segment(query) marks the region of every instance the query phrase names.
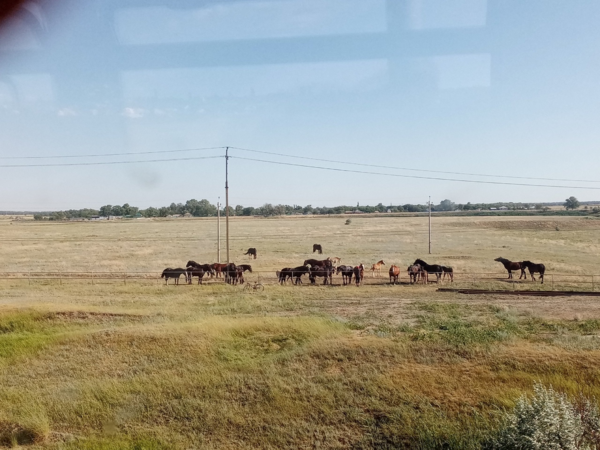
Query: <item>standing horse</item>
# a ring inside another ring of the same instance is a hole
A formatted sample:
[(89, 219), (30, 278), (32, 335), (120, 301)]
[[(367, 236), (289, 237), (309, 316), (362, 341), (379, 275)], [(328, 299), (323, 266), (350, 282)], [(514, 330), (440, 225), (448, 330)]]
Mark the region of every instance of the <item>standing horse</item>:
[(303, 265), (309, 265), (312, 267), (332, 267), (332, 262), (329, 260), (323, 260), (309, 259), (304, 261)]
[(351, 283), (354, 269), (352, 266), (341, 265), (337, 267), (337, 274), (341, 273), (342, 277), (343, 285), (346, 285)]
[(161, 278), (165, 278), (166, 285), (168, 285), (168, 279), (170, 278), (174, 278), (175, 284), (176, 285), (180, 284), (179, 283), (179, 279), (181, 275), (185, 275), (184, 276), (187, 282), (187, 273), (186, 269), (180, 268), (167, 268), (161, 273)]
[(327, 260), (331, 261), (332, 265), (335, 267), (340, 263), (341, 259), (342, 258), (336, 257), (328, 257)]
[(453, 282), (453, 268), (451, 267), (445, 266), (441, 266), (443, 271), (443, 275), (442, 279), (443, 281), (446, 277), (447, 274), (451, 282)]
[(227, 264), (215, 263), (211, 265), (211, 269), (216, 273), (216, 277), (218, 278), (222, 277), (222, 275), (225, 270), (227, 266)]
[(443, 273), (443, 270), (441, 265), (430, 265), (428, 264), (424, 261), (420, 259), (416, 259), (414, 263), (420, 265), (422, 269), (426, 272), (427, 272), (426, 280), (428, 283), (428, 274), (433, 273), (436, 275), (436, 281), (438, 284)]
[(302, 283), (301, 277), (305, 274), (310, 274), (310, 270), (308, 266), (304, 265), (305, 266), (301, 266), (294, 268), (290, 269), (290, 273), (289, 277), (291, 278), (295, 278), (296, 279), (292, 282), (297, 285)]
[(215, 274), (211, 264), (201, 264), (197, 263), (194, 261), (188, 261), (186, 265), (186, 268), (192, 268), (201, 269), (206, 273), (208, 273), (212, 278)]
[(237, 284), (238, 280), (238, 273), (237, 266), (233, 263), (228, 263), (230, 264), (226, 264), (226, 266), (223, 272), (225, 275), (225, 282), (226, 282), (233, 285), (233, 284)]
[(198, 277), (198, 285), (202, 284), (202, 282), (204, 275), (209, 272), (207, 272), (201, 268), (190, 266), (186, 269), (188, 284), (192, 284), (192, 279), (194, 276)]
[(355, 282), (357, 287), (361, 285), (363, 280), (364, 274), (364, 266), (362, 263), (355, 267), (354, 266), (353, 273), (355, 278)]
[(313, 286), (316, 282), (316, 277), (323, 277), (324, 279), (323, 285), (332, 284), (332, 276), (335, 270), (331, 267), (313, 267), (310, 269), (309, 276), (310, 281)]
[(313, 253), (315, 252), (319, 252), (317, 253), (321, 254), (323, 253), (322, 246), (320, 244), (313, 244)]
[(422, 274), (424, 277), (424, 272), (420, 265), (416, 264), (413, 264), (407, 268), (407, 272), (409, 276), (410, 284), (417, 283), (418, 281)]
[(541, 284), (543, 284), (544, 280), (545, 269), (545, 265), (540, 263), (540, 264), (533, 263), (530, 261), (524, 261), (521, 263), (523, 268), (527, 268), (531, 276), (532, 281), (536, 281), (534, 277), (534, 273), (539, 273), (540, 275)]
[(375, 273), (377, 272), (378, 276), (380, 276), (381, 266), (385, 264), (383, 260), (380, 260), (380, 261), (372, 265), (371, 269), (370, 269), (372, 272), (372, 276), (375, 277)]
[(253, 257), (255, 260), (257, 257), (257, 252), (256, 248), (249, 248), (245, 254), (243, 255), (249, 255), (250, 259), (251, 258)]
[(512, 272), (514, 270), (520, 270), (521, 274), (519, 278), (520, 280), (524, 276), (526, 280), (526, 274), (522, 262), (514, 262), (504, 258), (498, 257), (493, 261), (501, 262), (504, 266), (508, 273), (508, 279), (513, 279)]
[(398, 283), (399, 279), (400, 271), (399, 267), (395, 265), (391, 265), (389, 270), (390, 284), (394, 284)]

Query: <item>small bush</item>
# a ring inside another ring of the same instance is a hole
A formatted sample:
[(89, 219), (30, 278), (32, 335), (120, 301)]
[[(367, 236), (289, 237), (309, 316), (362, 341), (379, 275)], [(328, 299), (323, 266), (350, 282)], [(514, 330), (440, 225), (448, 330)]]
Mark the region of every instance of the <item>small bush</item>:
[(347, 219), (345, 222), (345, 225), (349, 225), (353, 222), (352, 221), (351, 219)]
[(552, 387), (546, 388), (537, 382), (534, 386), (534, 394), (531, 400), (525, 395), (521, 396), (517, 401), (514, 410), (506, 416), (497, 437), (489, 447), (495, 449), (544, 450), (549, 449), (558, 450), (597, 449), (600, 442), (600, 415), (597, 407), (588, 400), (582, 397), (576, 403), (572, 403), (565, 394), (558, 393)]

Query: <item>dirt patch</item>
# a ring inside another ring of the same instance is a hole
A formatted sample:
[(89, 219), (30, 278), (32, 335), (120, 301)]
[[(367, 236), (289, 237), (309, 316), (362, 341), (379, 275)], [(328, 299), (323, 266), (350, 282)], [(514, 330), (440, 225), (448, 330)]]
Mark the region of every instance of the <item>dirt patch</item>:
[(59, 311), (50, 313), (46, 316), (50, 320), (54, 320), (74, 322), (114, 322), (115, 320), (138, 321), (142, 320), (145, 316), (139, 315), (119, 313), (96, 312), (80, 311)]

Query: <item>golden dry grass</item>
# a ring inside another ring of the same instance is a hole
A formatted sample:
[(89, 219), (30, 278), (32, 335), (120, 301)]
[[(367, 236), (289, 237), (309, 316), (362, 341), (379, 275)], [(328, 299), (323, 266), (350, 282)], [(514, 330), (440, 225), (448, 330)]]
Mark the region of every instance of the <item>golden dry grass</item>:
[[(275, 269), (300, 263), (311, 255), (312, 243), (322, 243), (328, 256), (340, 256), (343, 263), (371, 263), (381, 259), (404, 267), (418, 257), (456, 267), (457, 272), (501, 272), (496, 256), (545, 262), (551, 272), (574, 275), (595, 272), (600, 221), (569, 218), (435, 218), (434, 256), (426, 255), (426, 218), (354, 218), (350, 226), (343, 225), (345, 218), (304, 218), (238, 219), (232, 222), (233, 255), (238, 263), (247, 247), (258, 247), (259, 259), (249, 262), (260, 271), (251, 276), (271, 282), (262, 293), (245, 294), (238, 285), (166, 286), (152, 279), (133, 281), (47, 280), (0, 280), (0, 444), (50, 448), (183, 448), (479, 448), (496, 426), (499, 411), (539, 379), (571, 394), (582, 392), (599, 400), (600, 326), (598, 302), (592, 298), (520, 298), (472, 296), (436, 292), (436, 287), (373, 285), (357, 287), (279, 286), (273, 283)], [(215, 260), (215, 220), (170, 220), (56, 224), (2, 220), (2, 271), (146, 271), (157, 274), (166, 266), (182, 266), (189, 258), (203, 263)], [(507, 286), (503, 279), (483, 282), (483, 286)]]

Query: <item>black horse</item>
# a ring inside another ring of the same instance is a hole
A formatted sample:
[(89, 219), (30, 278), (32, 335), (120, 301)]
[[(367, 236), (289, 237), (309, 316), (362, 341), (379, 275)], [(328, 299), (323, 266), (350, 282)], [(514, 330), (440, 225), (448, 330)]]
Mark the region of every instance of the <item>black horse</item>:
[(256, 248), (249, 248), (245, 254), (243, 255), (249, 255), (250, 257), (254, 257), (255, 260), (257, 257), (257, 252)]
[(192, 284), (192, 278), (194, 277), (198, 277), (198, 285), (202, 284), (202, 281), (205, 274), (210, 273), (201, 268), (190, 266), (186, 269), (187, 276), (187, 280), (188, 284)]
[(357, 287), (361, 285), (364, 277), (364, 266), (362, 263), (357, 266), (353, 268), (353, 272), (355, 279), (355, 283)]
[(238, 280), (238, 272), (237, 267), (234, 263), (230, 263), (226, 265), (226, 266), (223, 270), (224, 275), (225, 273), (225, 282), (234, 285), (232, 284), (237, 284)]
[(168, 285), (168, 280), (169, 278), (173, 278), (175, 280), (175, 284), (178, 285), (180, 276), (183, 275), (186, 279), (187, 282), (187, 273), (186, 269), (180, 268), (166, 268), (162, 273), (161, 278), (165, 278), (166, 285), (167, 283)]
[(441, 266), (443, 271), (443, 275), (442, 279), (445, 279), (447, 274), (449, 277), (451, 282), (453, 282), (453, 275), (454, 275), (452, 267), (445, 266)]
[(353, 274), (354, 272), (354, 267), (351, 266), (341, 265), (337, 267), (337, 274), (342, 274), (343, 285), (346, 285), (351, 283)]
[(534, 280), (535, 282), (534, 273), (539, 273), (540, 275), (541, 284), (543, 284), (544, 280), (545, 269), (545, 265), (540, 263), (540, 264), (533, 263), (530, 261), (524, 261), (520, 263), (522, 264), (523, 272), (525, 268), (527, 268), (531, 276), (533, 282)]
[(304, 265), (305, 266), (301, 266), (293, 268), (286, 268), (282, 269), (279, 273), (279, 283), (284, 284), (288, 278), (290, 279), (294, 279), (293, 282), (295, 284), (302, 284), (301, 276), (309, 273), (310, 271), (309, 267)]
[(252, 273), (252, 269), (251, 265), (247, 264), (242, 264), (237, 266), (238, 268), (242, 269), (243, 272), (250, 271), (248, 272)]
[(215, 273), (215, 271), (212, 264), (200, 264), (194, 261), (191, 260), (187, 262), (186, 267), (188, 269), (190, 268), (201, 269), (212, 277), (214, 277)]
[(322, 246), (320, 244), (313, 244), (313, 253), (315, 252), (319, 252), (317, 253), (321, 254), (323, 253)]
[(494, 260), (503, 264), (505, 268), (508, 272), (508, 279), (513, 279), (512, 272), (514, 270), (520, 270), (521, 274), (519, 278), (520, 280), (524, 276), (526, 280), (526, 276), (525, 269), (522, 262), (514, 262), (504, 258), (500, 257)]
[(323, 285), (332, 284), (332, 276), (335, 270), (331, 267), (311, 267), (309, 274), (310, 283), (314, 285), (317, 277), (323, 277), (324, 279)]
[(443, 273), (443, 266), (434, 264), (435, 265), (431, 265), (427, 264), (424, 260), (418, 259), (414, 261), (415, 266), (416, 264), (420, 265), (423, 270), (427, 272), (428, 275), (434, 273), (436, 276), (436, 282), (438, 282), (438, 284)]

